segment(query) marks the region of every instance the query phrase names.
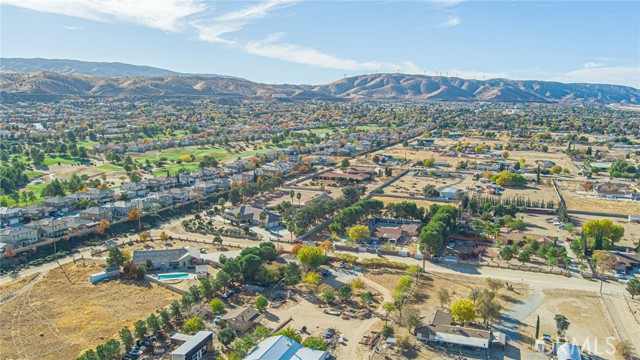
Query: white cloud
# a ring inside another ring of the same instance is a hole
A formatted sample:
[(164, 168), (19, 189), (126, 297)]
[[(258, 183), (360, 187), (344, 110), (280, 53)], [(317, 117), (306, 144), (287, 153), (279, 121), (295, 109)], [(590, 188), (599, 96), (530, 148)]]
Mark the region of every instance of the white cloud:
[(200, 0), (76, 0), (0, 0), (0, 4), (6, 4), (41, 12), (58, 14), (98, 21), (108, 21), (112, 19), (116, 19), (163, 30), (171, 32), (181, 31), (183, 19), (205, 10), (205, 4)]
[(81, 30), (85, 29), (83, 28), (85, 27), (73, 26), (63, 26), (64, 29), (72, 31)]
[(448, 16), (447, 20), (440, 24), (439, 26), (442, 27), (454, 27), (460, 24), (461, 23), (461, 19), (456, 15), (451, 15), (449, 16)]
[(595, 68), (602, 67), (606, 64), (602, 63), (588, 62), (589, 63), (585, 63), (583, 67), (586, 68)]
[(464, 1), (465, 0), (432, 0), (428, 2), (430, 3), (437, 6), (446, 7), (450, 7), (458, 5)]
[(640, 88), (640, 66), (586, 66), (589, 65), (598, 65), (596, 64), (585, 64), (585, 67), (552, 77), (550, 80), (568, 83), (588, 83), (611, 84), (622, 85)]
[(270, 11), (289, 6), (296, 2), (293, 0), (269, 0), (260, 3), (248, 6), (239, 10), (223, 14), (213, 18), (212, 21), (194, 21), (190, 23), (198, 32), (198, 36), (200, 40), (208, 42), (232, 45), (236, 44), (235, 41), (222, 38), (221, 35), (235, 32), (240, 30), (253, 21), (266, 17)]
[(229, 22), (237, 21), (242, 22), (264, 18), (271, 10), (288, 6), (294, 4), (297, 0), (269, 0), (258, 4), (246, 7), (237, 11), (227, 13), (216, 17), (216, 20), (220, 21)]
[(280, 33), (273, 34), (263, 40), (253, 41), (248, 42), (244, 47), (245, 51), (250, 54), (321, 68), (334, 69), (352, 71), (398, 71), (419, 72), (420, 70), (416, 65), (409, 61), (399, 63), (395, 63), (376, 61), (359, 61), (328, 54), (312, 48), (278, 41), (285, 34)]

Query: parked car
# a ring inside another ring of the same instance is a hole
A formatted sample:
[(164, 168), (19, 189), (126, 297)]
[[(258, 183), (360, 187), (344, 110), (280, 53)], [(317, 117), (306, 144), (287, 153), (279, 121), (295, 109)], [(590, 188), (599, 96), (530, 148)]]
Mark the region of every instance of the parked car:
[(214, 323), (217, 324), (221, 321), (224, 315), (225, 314), (221, 314), (217, 315), (214, 319)]
[(323, 334), (323, 338), (331, 338), (335, 333), (335, 329), (332, 328), (328, 328)]

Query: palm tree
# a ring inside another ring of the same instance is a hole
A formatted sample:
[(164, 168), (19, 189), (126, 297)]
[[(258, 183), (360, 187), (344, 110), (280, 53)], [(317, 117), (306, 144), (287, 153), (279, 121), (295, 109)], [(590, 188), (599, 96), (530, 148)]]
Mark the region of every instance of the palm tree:
[(294, 190), (290, 190), (290, 193), (289, 194), (291, 198), (291, 202), (293, 203), (293, 201), (295, 194)]
[(267, 217), (267, 215), (265, 211), (264, 210), (260, 212), (259, 217), (262, 223), (262, 226), (265, 227), (265, 226), (264, 222)]
[(291, 242), (293, 242), (293, 235), (296, 229), (296, 228), (295, 224), (291, 221), (287, 223), (287, 229), (290, 233), (291, 237)]
[(302, 196), (300, 192), (299, 191), (296, 195), (297, 200), (298, 199), (299, 205), (300, 207), (300, 203), (301, 197)]

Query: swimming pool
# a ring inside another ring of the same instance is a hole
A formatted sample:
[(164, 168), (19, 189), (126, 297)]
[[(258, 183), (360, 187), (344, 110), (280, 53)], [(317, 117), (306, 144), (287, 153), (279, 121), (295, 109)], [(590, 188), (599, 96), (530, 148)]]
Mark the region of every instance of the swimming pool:
[(190, 275), (189, 273), (168, 273), (164, 274), (160, 274), (156, 275), (157, 279), (160, 280), (166, 280), (185, 279), (189, 279)]

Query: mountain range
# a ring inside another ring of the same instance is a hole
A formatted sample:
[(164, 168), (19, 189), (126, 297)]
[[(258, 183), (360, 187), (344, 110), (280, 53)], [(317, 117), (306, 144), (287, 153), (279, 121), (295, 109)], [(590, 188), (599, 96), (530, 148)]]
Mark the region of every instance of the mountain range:
[(67, 97), (114, 97), (119, 98), (204, 96), (226, 98), (263, 99), (309, 99), (348, 100), (352, 99), (390, 101), (398, 100), (437, 101), (549, 102), (616, 103), (640, 104), (640, 90), (625, 86), (600, 84), (566, 84), (557, 82), (509, 80), (505, 79), (472, 80), (449, 77), (389, 73), (365, 75), (344, 78), (325, 85), (275, 85), (258, 83), (243, 79), (219, 75), (198, 75), (178, 73), (163, 69), (119, 63), (100, 63), (71, 60), (61, 60), (2, 58), (0, 62), (0, 95), (4, 101), (23, 99), (41, 99)]

